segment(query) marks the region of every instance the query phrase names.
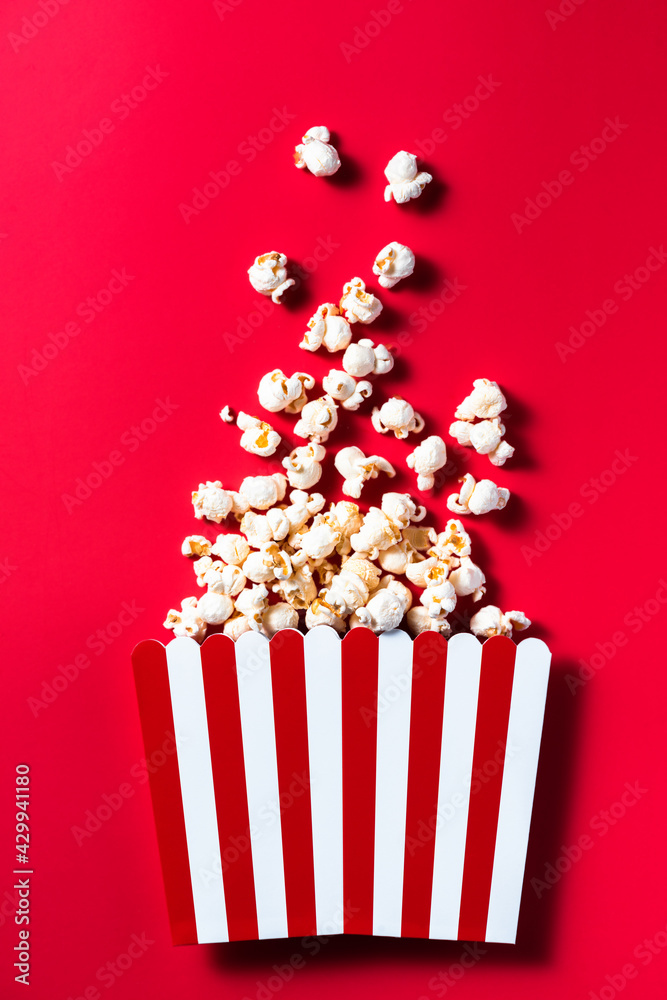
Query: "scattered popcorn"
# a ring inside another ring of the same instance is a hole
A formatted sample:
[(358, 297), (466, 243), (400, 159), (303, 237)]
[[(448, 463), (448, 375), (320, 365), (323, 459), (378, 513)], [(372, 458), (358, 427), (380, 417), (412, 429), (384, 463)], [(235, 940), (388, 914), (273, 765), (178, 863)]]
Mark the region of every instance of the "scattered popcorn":
[(382, 249), (377, 256), (372, 269), (374, 274), (379, 275), (379, 286), (390, 289), (396, 285), (399, 281), (413, 273), (415, 265), (415, 255), (409, 247), (396, 242), (391, 242)]
[(306, 562), (304, 565), (298, 567), (288, 579), (279, 581), (273, 585), (272, 589), (294, 608), (298, 610), (308, 609), (317, 597), (317, 588), (312, 577), (312, 571)]
[(232, 409), (227, 405), (222, 408), (219, 415), (224, 422), (229, 423), (233, 423), (235, 418), (234, 418)]
[(356, 554), (344, 561), (343, 568), (346, 572), (350, 572), (355, 574), (361, 578), (367, 585), (371, 593), (377, 589), (381, 575), (380, 569), (370, 561), (364, 558), (360, 558)]
[(264, 476), (246, 477), (241, 484), (240, 492), (247, 502), (249, 506), (257, 510), (265, 510), (284, 498), (287, 481), (285, 476), (281, 473), (275, 473), (270, 476)]
[(239, 566), (243, 563), (249, 552), (250, 548), (246, 539), (243, 535), (230, 533), (228, 534), (219, 534), (214, 544), (211, 548), (211, 553), (217, 556), (228, 564)]
[(209, 556), (203, 556), (193, 561), (192, 565), (196, 576), (197, 585), (200, 587), (205, 587), (204, 579), (205, 575), (213, 564), (213, 559)]
[(258, 399), (263, 408), (271, 412), (285, 410), (289, 413), (299, 413), (307, 401), (306, 390), (312, 389), (316, 380), (308, 374), (299, 372), (295, 373), (289, 378), (279, 369), (274, 369), (273, 371), (263, 376), (258, 387)]
[(255, 258), (253, 265), (248, 270), (249, 280), (254, 289), (264, 295), (270, 295), (274, 304), (281, 304), (281, 297), (285, 290), (296, 283), (293, 279), (287, 279), (287, 272), (286, 267), (287, 259), (285, 255), (277, 252), (269, 252)]
[(296, 146), (294, 157), (297, 168), (301, 169), (306, 168), (317, 177), (334, 175), (340, 167), (340, 160), (337, 151), (334, 146), (330, 144), (330, 132), (325, 126), (317, 126), (309, 129), (302, 138), (302, 143)]
[(330, 396), (326, 395), (307, 403), (301, 411), (300, 418), (294, 426), (294, 432), (298, 437), (309, 438), (317, 442), (325, 442), (337, 425), (338, 420), (336, 403)]
[(341, 314), (338, 306), (332, 303), (321, 304), (308, 322), (308, 329), (299, 345), (302, 349), (314, 352), (322, 346), (330, 353), (346, 349), (350, 343), (352, 334), (350, 324)]
[(431, 617), (427, 608), (421, 606), (417, 606), (407, 611), (407, 623), (408, 629), (414, 637), (425, 631), (436, 631), (446, 636), (450, 634), (451, 628), (445, 616), (441, 615), (436, 617)]
[(362, 339), (356, 343), (349, 346), (343, 356), (342, 363), (344, 370), (355, 378), (359, 378), (371, 374), (385, 374), (393, 368), (394, 362), (393, 356), (385, 346), (380, 343), (376, 348), (371, 339)]
[(424, 589), (428, 586), (431, 574), (434, 569), (441, 565), (436, 557), (432, 557), (416, 559), (406, 565), (405, 574), (408, 580), (415, 585)]
[(350, 618), (350, 627), (366, 626), (377, 634), (396, 628), (400, 625), (404, 615), (404, 601), (398, 596), (386, 588), (378, 589), (375, 594), (371, 597), (366, 606), (358, 609)]
[(334, 628), (339, 632), (344, 632), (346, 627), (345, 620), (337, 615), (324, 601), (318, 598), (311, 605), (306, 612), (305, 623), (307, 628), (310, 629), (319, 625), (328, 625)]
[(471, 540), (461, 521), (457, 519), (450, 519), (447, 523), (445, 530), (438, 535), (432, 547), (429, 551), (429, 555), (433, 555), (444, 561), (451, 556), (462, 557), (469, 556), (471, 551)]
[(239, 614), (235, 614), (225, 622), (223, 630), (225, 635), (229, 636), (235, 642), (244, 632), (252, 631), (252, 627), (249, 620), (245, 615)]
[(531, 622), (521, 611), (511, 611), (503, 614), (498, 607), (490, 605), (482, 608), (471, 618), (470, 625), (471, 631), (480, 638), (489, 638), (494, 635), (506, 635), (511, 638), (513, 628), (522, 631), (530, 626)]
[(209, 591), (233, 597), (238, 595), (246, 585), (246, 577), (242, 569), (238, 566), (225, 564), (221, 561), (215, 561), (209, 568), (203, 576), (201, 584), (207, 586)]
[(403, 439), (407, 437), (410, 432), (419, 433), (423, 430), (425, 422), (407, 401), (399, 397), (392, 397), (379, 408), (375, 407), (372, 414), (372, 423), (375, 430), (382, 434), (393, 431), (396, 438)]
[(342, 617), (348, 616), (366, 604), (370, 593), (368, 585), (360, 576), (344, 568), (338, 575), (334, 576), (327, 589), (323, 590), (321, 596), (326, 605), (332, 609), (334, 613)]
[(435, 472), (444, 467), (447, 461), (446, 445), (441, 437), (434, 435), (423, 440), (406, 458), (407, 466), (418, 473), (417, 488), (421, 491), (428, 491), (433, 489), (435, 484)]
[(198, 490), (192, 493), (192, 500), (196, 519), (207, 519), (220, 524), (234, 508), (234, 500), (229, 491), (223, 490), (221, 481), (208, 481), (199, 485)]
[(455, 438), (460, 445), (473, 448), (480, 454), (487, 454), (493, 465), (500, 466), (504, 465), (505, 461), (513, 455), (515, 450), (512, 446), (502, 440), (505, 429), (499, 417), (484, 419), (476, 423), (464, 420), (457, 420), (450, 425), (449, 432), (451, 436)]
[(289, 603), (283, 602), (276, 603), (278, 604), (269, 605), (262, 615), (262, 622), (263, 630), (268, 637), (273, 636), (277, 631), (287, 628), (298, 628), (299, 620), (298, 612)]
[(395, 492), (385, 493), (382, 499), (381, 510), (399, 530), (407, 528), (412, 521), (418, 522), (422, 520), (426, 513), (426, 507), (417, 507), (408, 494), (402, 494)]
[(289, 457), (283, 460), (282, 465), (286, 469), (287, 477), (291, 487), (301, 490), (307, 490), (318, 483), (322, 474), (322, 467), (321, 463), (326, 454), (325, 448), (320, 443), (312, 442), (307, 445), (298, 447), (292, 451)]
[(340, 308), (349, 323), (359, 322), (365, 324), (372, 322), (382, 310), (382, 304), (378, 298), (366, 290), (365, 282), (361, 278), (355, 277), (344, 285), (342, 297), (340, 301)]
[(486, 591), (485, 583), (486, 579), (484, 574), (480, 568), (474, 564), (469, 556), (463, 556), (460, 561), (460, 566), (452, 570), (449, 576), (449, 580), (453, 586), (457, 595), (461, 597), (472, 595), (474, 601), (480, 600)]
[(184, 598), (181, 604), (181, 610), (170, 609), (164, 623), (164, 627), (173, 631), (175, 637), (189, 637), (199, 640), (204, 638), (206, 631), (206, 623), (198, 611), (198, 603), (196, 597)]
[(266, 608), (268, 597), (268, 589), (262, 584), (256, 585), (249, 589), (244, 589), (235, 602), (235, 608), (237, 612), (246, 616), (251, 629), (255, 631), (261, 631), (262, 623), (262, 615)]
[(384, 472), (392, 479), (395, 475), (395, 470), (387, 460), (377, 455), (366, 457), (362, 451), (357, 446), (350, 446), (340, 450), (335, 457), (334, 463), (337, 470), (344, 478), (342, 489), (343, 493), (356, 499), (360, 497), (364, 483), (377, 477), (380, 472)]
[(464, 399), (455, 412), (455, 417), (460, 420), (471, 421), (477, 418), (484, 419), (498, 417), (507, 405), (506, 400), (497, 383), (484, 378), (474, 380), (472, 393)]
[(337, 526), (325, 520), (325, 516), (320, 514), (315, 519), (311, 528), (301, 536), (301, 545), (308, 557), (315, 560), (324, 559), (333, 552), (341, 537), (341, 531)]
[(399, 151), (389, 162), (384, 171), (388, 183), (384, 191), (384, 200), (388, 202), (394, 199), (397, 203), (401, 204), (419, 196), (426, 185), (432, 181), (432, 175), (426, 172), (418, 172), (416, 156), (405, 151)]
[(461, 481), (463, 485), (459, 493), (450, 495), (447, 499), (447, 506), (452, 512), (460, 514), (467, 513), (472, 513), (477, 515), (505, 508), (511, 492), (505, 488), (499, 488), (490, 480), (481, 480), (477, 483), (471, 474), (466, 474)]
[(454, 609), (456, 605), (456, 595), (455, 588), (450, 581), (445, 579), (425, 589), (420, 598), (420, 602), (427, 610), (430, 617), (436, 618), (451, 613)]
[(240, 411), (236, 420), (237, 425), (243, 432), (239, 445), (247, 452), (264, 457), (268, 457), (274, 454), (281, 441), (281, 436), (267, 423)]
[(412, 593), (406, 585), (395, 579), (392, 574), (387, 574), (381, 578), (377, 591), (378, 593), (382, 590), (387, 590), (399, 599), (402, 605), (404, 615), (411, 608), (413, 599)]
[(390, 547), (400, 541), (400, 527), (391, 520), (384, 511), (376, 507), (371, 507), (364, 516), (362, 525), (359, 531), (351, 536), (351, 544), (355, 552), (371, 560), (377, 559), (379, 551)]
[(188, 557), (195, 556), (209, 556), (211, 552), (211, 542), (202, 535), (188, 535), (184, 540), (181, 547), (181, 551), (183, 555)]
[(322, 385), (326, 393), (348, 410), (357, 410), (363, 401), (372, 395), (373, 388), (371, 383), (366, 380), (357, 381), (345, 371), (331, 369), (328, 375), (323, 378)]
[(504, 465), (507, 459), (512, 457), (515, 451), (515, 448), (505, 441), (501, 441), (500, 443), (488, 456), (492, 464), (498, 467), (500, 467)]
[(219, 593), (213, 591), (209, 591), (199, 599), (197, 606), (197, 610), (204, 623), (217, 625), (221, 624), (229, 618), (234, 610), (234, 603), (230, 597), (225, 594)]

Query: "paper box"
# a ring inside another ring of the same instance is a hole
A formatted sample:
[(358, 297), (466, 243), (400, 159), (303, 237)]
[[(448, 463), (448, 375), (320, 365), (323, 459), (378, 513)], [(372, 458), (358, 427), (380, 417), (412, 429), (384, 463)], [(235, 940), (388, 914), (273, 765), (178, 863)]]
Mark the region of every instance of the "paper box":
[[(341, 638), (329, 627), (319, 626), (304, 636), (296, 630), (282, 630), (270, 641), (256, 633), (246, 633), (237, 642), (217, 633), (200, 645), (190, 638), (142, 642), (134, 649), (133, 660), (146, 755), (153, 763), (150, 784), (173, 940), (177, 944), (344, 933), (514, 943), (516, 934), (551, 653), (541, 640), (494, 637), (482, 644), (468, 633), (446, 640), (435, 632), (412, 639), (400, 630), (377, 636), (361, 627)], [(166, 754), (159, 749), (175, 736), (176, 753)]]

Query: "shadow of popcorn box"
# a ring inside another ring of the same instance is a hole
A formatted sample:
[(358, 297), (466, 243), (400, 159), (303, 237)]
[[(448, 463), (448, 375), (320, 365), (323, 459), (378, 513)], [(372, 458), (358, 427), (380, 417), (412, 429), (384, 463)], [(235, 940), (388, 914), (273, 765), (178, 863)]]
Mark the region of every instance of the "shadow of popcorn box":
[(175, 945), (315, 935), (352, 934), (515, 943), (550, 663), (550, 651), (541, 640), (492, 637), (483, 643), (468, 633), (447, 639), (430, 631), (414, 639), (399, 630), (376, 636), (366, 628), (354, 628), (342, 640), (331, 627), (319, 626), (306, 634), (283, 629), (270, 640), (252, 631), (236, 641), (217, 633), (200, 644), (190, 638), (139, 642), (132, 655), (146, 756), (159, 749), (167, 732), (175, 733), (177, 750), (149, 778), (172, 937)]

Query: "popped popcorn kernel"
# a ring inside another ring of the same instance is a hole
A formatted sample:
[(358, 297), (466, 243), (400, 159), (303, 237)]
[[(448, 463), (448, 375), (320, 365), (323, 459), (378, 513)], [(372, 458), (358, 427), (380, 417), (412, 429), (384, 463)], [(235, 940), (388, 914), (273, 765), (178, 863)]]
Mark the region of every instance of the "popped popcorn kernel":
[(225, 405), (220, 412), (220, 418), (226, 423), (233, 423), (235, 419), (233, 414), (233, 410), (227, 405)]
[(244, 632), (252, 631), (252, 627), (248, 618), (242, 614), (235, 613), (234, 615), (225, 621), (223, 629), (224, 634), (236, 641)]
[(198, 604), (196, 596), (182, 599), (181, 610), (170, 609), (164, 624), (165, 628), (173, 631), (175, 637), (190, 637), (199, 641), (203, 639), (206, 633), (206, 623), (198, 611)]
[(284, 497), (286, 490), (287, 478), (281, 473), (275, 473), (270, 476), (264, 476), (246, 477), (241, 484), (239, 492), (246, 501), (249, 506), (257, 510), (266, 510)]
[(306, 373), (297, 372), (288, 378), (281, 369), (275, 369), (262, 377), (260, 381), (257, 393), (260, 405), (270, 412), (278, 412), (284, 410), (289, 413), (299, 413), (307, 401), (306, 390), (312, 389), (315, 383), (315, 379)]
[(460, 566), (452, 570), (449, 577), (457, 595), (461, 597), (471, 595), (474, 601), (479, 601), (486, 592), (485, 584), (486, 580), (485, 576), (481, 569), (473, 562), (469, 556), (463, 556), (460, 561)]
[(392, 479), (396, 474), (392, 465), (385, 459), (380, 456), (374, 455), (366, 457), (362, 451), (357, 446), (350, 446), (341, 450), (335, 455), (334, 466), (344, 479), (342, 489), (343, 493), (355, 499), (360, 497), (364, 483), (371, 479), (377, 478), (380, 472), (384, 472)]
[(415, 256), (410, 248), (397, 242), (391, 242), (381, 249), (375, 260), (372, 269), (374, 274), (379, 275), (378, 283), (385, 288), (393, 288), (399, 281), (413, 273), (415, 266)]
[(330, 131), (324, 126), (317, 126), (309, 129), (302, 138), (302, 142), (295, 147), (294, 161), (297, 168), (301, 169), (306, 168), (316, 177), (333, 176), (341, 166), (338, 152), (330, 142)]
[(369, 597), (370, 591), (366, 582), (356, 574), (344, 568), (335, 576), (321, 593), (321, 597), (334, 612), (341, 617), (347, 617), (365, 604)]
[(197, 606), (197, 610), (204, 623), (217, 625), (221, 624), (229, 618), (233, 612), (234, 608), (234, 604), (232, 600), (228, 595), (208, 590), (199, 600)]
[(421, 442), (406, 458), (407, 466), (418, 473), (417, 488), (421, 491), (428, 491), (433, 489), (435, 485), (435, 473), (446, 465), (447, 459), (446, 446), (442, 438), (436, 435), (432, 435)]
[(211, 542), (202, 535), (188, 535), (184, 540), (181, 547), (181, 553), (187, 557), (197, 556), (197, 557), (210, 555), (211, 551)]
[(341, 617), (321, 599), (317, 598), (312, 603), (306, 612), (305, 621), (306, 626), (309, 630), (320, 625), (329, 625), (335, 629), (340, 633), (344, 632), (346, 628), (345, 620)]
[(326, 454), (326, 449), (320, 444), (312, 440), (308, 445), (298, 447), (291, 452), (289, 457), (284, 459), (282, 464), (285, 469), (290, 486), (300, 490), (307, 490), (319, 483), (322, 473), (322, 462)]
[(411, 635), (415, 637), (425, 631), (436, 631), (447, 637), (451, 632), (451, 627), (444, 614), (434, 617), (430, 615), (428, 609), (420, 605), (412, 608), (407, 612), (407, 626)]
[(243, 432), (239, 445), (247, 452), (263, 457), (268, 457), (274, 454), (281, 441), (281, 436), (267, 423), (240, 410), (236, 421), (237, 425)]
[(254, 289), (264, 295), (270, 295), (274, 304), (281, 304), (281, 296), (287, 289), (295, 284), (294, 279), (287, 279), (287, 271), (286, 267), (287, 259), (285, 255), (277, 252), (269, 252), (255, 258), (254, 262), (248, 270), (249, 281)]
[(331, 369), (321, 382), (326, 393), (339, 403), (347, 410), (357, 410), (363, 401), (372, 395), (373, 387), (369, 381), (365, 380), (358, 381), (346, 372)]
[(227, 533), (218, 535), (214, 544), (211, 548), (211, 554), (216, 555), (228, 564), (239, 566), (243, 563), (250, 550), (247, 540), (242, 534)]
[(366, 290), (365, 282), (360, 277), (354, 277), (344, 285), (343, 292), (339, 305), (342, 312), (349, 323), (359, 322), (366, 325), (376, 319), (382, 310), (382, 302), (375, 296)]
[(397, 203), (402, 204), (420, 196), (426, 185), (432, 181), (432, 175), (424, 171), (418, 171), (416, 156), (403, 150), (391, 158), (384, 171), (388, 183), (384, 191), (384, 200), (388, 202), (394, 199)]
[(461, 481), (463, 485), (459, 493), (450, 495), (447, 499), (447, 506), (452, 512), (460, 514), (471, 513), (478, 515), (498, 509), (503, 509), (506, 505), (511, 492), (505, 488), (499, 488), (490, 480), (481, 480), (477, 483), (471, 474), (466, 474)]
[(365, 338), (349, 346), (343, 356), (342, 365), (346, 373), (360, 379), (369, 374), (385, 374), (393, 368), (394, 364), (393, 357), (387, 348), (380, 343), (376, 348), (372, 340)]
[(350, 627), (364, 626), (370, 628), (376, 635), (398, 627), (403, 619), (404, 611), (404, 602), (400, 597), (386, 588), (379, 588), (364, 607), (360, 607), (350, 618)]
[(326, 395), (306, 403), (294, 428), (294, 433), (299, 437), (310, 438), (317, 442), (325, 442), (338, 423), (337, 407), (335, 402), (330, 396)]
[(498, 417), (502, 411), (506, 409), (507, 403), (505, 398), (497, 383), (485, 378), (473, 380), (473, 390), (463, 401), (455, 411), (455, 417), (460, 420), (471, 421), (476, 418), (485, 419)]
[(372, 414), (372, 423), (375, 430), (382, 435), (392, 430), (397, 439), (406, 439), (409, 433), (419, 433), (423, 430), (425, 422), (420, 414), (416, 413), (411, 405), (404, 398), (393, 396), (380, 407), (374, 407)]
[(313, 352), (323, 346), (330, 353), (344, 350), (349, 346), (352, 335), (350, 324), (342, 315), (338, 306), (333, 303), (325, 303), (319, 306), (308, 322), (308, 329), (299, 345), (301, 349)]
[(235, 608), (237, 612), (247, 617), (250, 628), (254, 631), (261, 631), (262, 625), (262, 615), (266, 608), (268, 600), (268, 591), (265, 585), (260, 584), (248, 589), (244, 589), (237, 598), (235, 602)]
[(529, 627), (531, 622), (522, 612), (514, 611), (503, 614), (498, 607), (491, 605), (482, 608), (472, 616), (470, 623), (471, 630), (477, 637), (485, 639), (497, 635), (504, 635), (511, 637), (514, 626), (518, 630), (523, 630)]
[(196, 519), (207, 519), (219, 523), (224, 520), (233, 509), (234, 501), (229, 491), (223, 490), (221, 481), (206, 481), (206, 483), (200, 483), (197, 491), (193, 491), (192, 500)]
[(288, 602), (280, 602), (267, 607), (262, 616), (262, 622), (263, 630), (270, 639), (277, 631), (287, 628), (297, 628), (299, 623), (299, 614)]

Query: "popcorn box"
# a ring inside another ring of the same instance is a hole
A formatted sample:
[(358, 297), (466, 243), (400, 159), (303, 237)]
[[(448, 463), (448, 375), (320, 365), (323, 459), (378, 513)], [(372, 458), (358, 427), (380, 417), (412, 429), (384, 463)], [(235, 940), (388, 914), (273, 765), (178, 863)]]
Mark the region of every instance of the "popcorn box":
[[(342, 933), (515, 943), (551, 654), (543, 642), (529, 637), (518, 644), (498, 635), (482, 643), (469, 633), (446, 640), (438, 633), (423, 633), (414, 640), (400, 630), (379, 635), (358, 627), (341, 639), (332, 628), (320, 625), (305, 635), (287, 628), (270, 639), (251, 631), (236, 641), (215, 633), (200, 646), (190, 638), (140, 642), (132, 654), (146, 756), (154, 760), (150, 785), (173, 941), (182, 944)], [(158, 752), (169, 737), (175, 737), (176, 753)]]

